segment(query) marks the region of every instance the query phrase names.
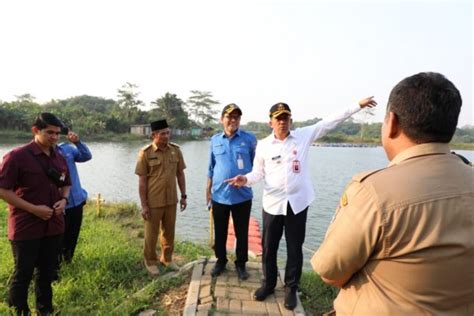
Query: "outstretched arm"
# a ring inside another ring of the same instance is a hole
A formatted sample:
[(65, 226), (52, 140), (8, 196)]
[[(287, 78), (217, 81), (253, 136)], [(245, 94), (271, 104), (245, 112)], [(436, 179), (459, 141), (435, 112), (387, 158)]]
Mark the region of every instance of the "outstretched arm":
[(324, 119), (313, 125), (300, 129), (303, 130), (307, 130), (312, 132), (311, 141), (312, 142), (324, 136), (337, 127), (341, 123), (362, 109), (366, 107), (372, 108), (376, 106), (377, 102), (373, 98), (375, 97), (371, 96), (363, 99), (358, 102), (358, 105), (348, 109), (343, 112), (326, 119)]
[(372, 108), (376, 106), (377, 104), (377, 103), (373, 98), (375, 97), (373, 96), (362, 99), (362, 100), (359, 101), (359, 105), (361, 108), (362, 109), (366, 107)]

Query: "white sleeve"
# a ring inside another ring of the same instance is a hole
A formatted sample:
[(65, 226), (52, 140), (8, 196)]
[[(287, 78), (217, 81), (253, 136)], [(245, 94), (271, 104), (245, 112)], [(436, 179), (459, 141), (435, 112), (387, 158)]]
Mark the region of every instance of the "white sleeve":
[(313, 125), (305, 127), (299, 129), (299, 132), (308, 135), (310, 142), (312, 142), (324, 136), (337, 127), (341, 123), (353, 115), (361, 110), (361, 109), (358, 103), (356, 106), (351, 107), (347, 109), (343, 112), (336, 115), (332, 115), (331, 117), (322, 120)]
[(258, 182), (262, 179), (263, 179), (265, 175), (265, 171), (264, 169), (265, 165), (264, 163), (264, 159), (262, 155), (262, 148), (264, 145), (260, 140), (257, 144), (255, 156), (253, 163), (253, 167), (251, 172), (246, 174), (247, 181), (246, 186), (250, 186)]

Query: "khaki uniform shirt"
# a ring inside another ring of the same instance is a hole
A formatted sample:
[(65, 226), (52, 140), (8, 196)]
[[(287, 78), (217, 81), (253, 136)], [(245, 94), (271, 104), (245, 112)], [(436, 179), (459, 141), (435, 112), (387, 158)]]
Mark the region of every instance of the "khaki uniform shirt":
[(473, 169), (456, 156), (449, 153), (448, 144), (429, 143), (412, 147), (397, 155), (386, 169), (355, 176), (344, 194), (323, 242), (311, 261), (315, 271), (325, 278), (337, 280), (353, 275), (340, 292), (334, 303), (337, 315), (474, 315), (474, 178)]
[(178, 203), (177, 192), (177, 172), (186, 168), (182, 153), (178, 145), (171, 143), (168, 144), (165, 150), (161, 150), (153, 143), (140, 150), (136, 166), (135, 173), (140, 176), (147, 176), (147, 196), (148, 206), (151, 208), (163, 207), (169, 205)]

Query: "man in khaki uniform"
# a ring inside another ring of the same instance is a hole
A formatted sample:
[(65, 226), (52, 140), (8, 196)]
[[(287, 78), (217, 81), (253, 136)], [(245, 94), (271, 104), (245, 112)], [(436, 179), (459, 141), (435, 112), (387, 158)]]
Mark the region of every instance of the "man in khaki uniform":
[(473, 208), (474, 202), (473, 169), (456, 155), (450, 153), (448, 145), (455, 131), (462, 102), (458, 89), (447, 79), (439, 73), (421, 73), (402, 80), (391, 92), (382, 129), (382, 142), (390, 163), (386, 169), (355, 175), (342, 197), (334, 218), (320, 247), (311, 260), (314, 269), (326, 283), (342, 288), (334, 304), (336, 315), (474, 315), (474, 223)]
[(139, 177), (139, 192), (142, 210), (142, 216), (145, 222), (144, 260), (146, 267), (150, 274), (155, 275), (159, 274), (158, 265), (158, 257), (156, 251), (157, 238), (160, 231), (161, 256), (160, 263), (174, 270), (180, 269), (172, 260), (175, 230), (177, 196), (176, 179), (181, 193), (180, 204), (182, 210), (186, 209), (186, 190), (184, 170), (186, 168), (183, 157), (178, 145), (169, 142), (170, 130), (165, 119), (151, 123), (152, 137), (153, 142), (142, 149), (139, 154), (135, 172)]

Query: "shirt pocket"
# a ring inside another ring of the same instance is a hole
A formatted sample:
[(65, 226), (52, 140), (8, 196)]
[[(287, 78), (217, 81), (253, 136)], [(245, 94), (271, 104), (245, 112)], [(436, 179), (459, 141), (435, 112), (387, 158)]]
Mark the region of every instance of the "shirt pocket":
[(46, 175), (46, 171), (45, 171), (39, 166), (26, 166), (22, 171), (17, 181), (15, 186), (18, 187), (32, 187), (44, 185), (44, 181), (49, 181), (49, 180)]
[(265, 153), (263, 158), (264, 158), (265, 165), (270, 166), (276, 166), (282, 164), (283, 162), (284, 157), (281, 155), (280, 151), (270, 151), (266, 153)]
[(240, 146), (242, 147), (237, 147), (235, 151), (236, 151), (237, 155), (238, 154), (249, 156), (249, 151), (248, 147)]
[(148, 161), (149, 172), (148, 175), (158, 176), (162, 173), (163, 165), (161, 160), (159, 159), (152, 159)]
[(226, 151), (224, 146), (222, 145), (217, 145), (213, 146), (213, 154), (217, 156), (217, 155), (221, 155), (225, 154)]
[(172, 154), (174, 155), (171, 155), (169, 159), (170, 163), (175, 164), (179, 162), (179, 158), (177, 154)]
[(249, 151), (247, 147), (239, 147), (235, 149), (236, 160), (241, 159), (242, 159), (244, 165), (244, 169), (251, 167), (252, 160), (251, 162), (250, 160), (250, 156)]

